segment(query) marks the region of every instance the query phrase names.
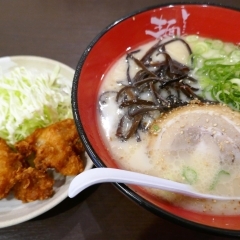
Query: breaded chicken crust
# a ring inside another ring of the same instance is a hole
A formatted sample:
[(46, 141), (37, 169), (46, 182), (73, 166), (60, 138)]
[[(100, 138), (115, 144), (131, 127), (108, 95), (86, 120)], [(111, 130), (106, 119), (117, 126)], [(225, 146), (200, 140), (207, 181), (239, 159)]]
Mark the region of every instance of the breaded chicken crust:
[(19, 172), (23, 166), (22, 157), (19, 153), (14, 152), (7, 144), (6, 141), (0, 138), (0, 199), (1, 199), (7, 196), (10, 191), (17, 181), (16, 176)]
[[(0, 199), (7, 197), (11, 190), (16, 198), (24, 202), (29, 202), (37, 200), (44, 200), (53, 196), (54, 192), (53, 188), (54, 184), (54, 177), (48, 174), (48, 169), (51, 168), (65, 176), (72, 175), (76, 175), (80, 173), (84, 170), (84, 162), (81, 157), (85, 150), (77, 132), (73, 119), (67, 119), (51, 125), (45, 128), (37, 129), (27, 138), (15, 144), (15, 150), (9, 147), (6, 141), (0, 138)], [(29, 160), (33, 160), (33, 164), (30, 164)]]
[(45, 172), (36, 169), (31, 167), (27, 167), (29, 168), (23, 169), (16, 175), (16, 177), (17, 181), (13, 188), (14, 195), (17, 199), (22, 201), (23, 202), (31, 202), (37, 200), (44, 200), (51, 197), (53, 195), (53, 191), (54, 179)]
[(81, 142), (73, 119), (68, 119), (55, 123), (47, 127), (35, 130), (32, 134), (25, 139), (15, 144), (16, 149), (25, 157), (34, 156), (34, 160), (33, 160), (35, 167), (40, 170), (45, 171), (49, 168), (55, 168), (56, 171), (64, 175), (76, 175), (80, 173), (84, 170), (84, 165), (83, 161), (80, 156), (84, 152), (84, 148), (82, 142)]

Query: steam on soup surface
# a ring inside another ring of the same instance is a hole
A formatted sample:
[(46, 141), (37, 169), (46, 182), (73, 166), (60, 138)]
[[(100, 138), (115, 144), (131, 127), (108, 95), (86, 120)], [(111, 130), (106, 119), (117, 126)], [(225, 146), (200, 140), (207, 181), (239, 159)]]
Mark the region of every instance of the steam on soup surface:
[[(240, 51), (238, 46), (218, 40), (207, 39), (196, 36), (188, 36), (180, 38), (174, 38), (151, 42), (137, 48), (121, 57), (109, 70), (102, 83), (99, 93), (99, 125), (105, 142), (120, 168), (143, 173), (190, 184), (199, 191), (228, 196), (240, 196), (240, 115), (238, 111), (240, 107)], [(199, 211), (214, 214), (240, 214), (240, 201), (220, 201), (190, 198), (185, 196), (155, 189), (146, 188), (146, 190), (179, 206), (195, 211)]]

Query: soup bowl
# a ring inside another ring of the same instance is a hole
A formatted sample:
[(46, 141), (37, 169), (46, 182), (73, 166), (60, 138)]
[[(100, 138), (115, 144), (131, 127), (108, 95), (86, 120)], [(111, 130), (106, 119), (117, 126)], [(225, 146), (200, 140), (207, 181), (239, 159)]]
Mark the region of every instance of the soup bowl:
[[(173, 4), (156, 6), (135, 12), (116, 21), (104, 29), (100, 33), (89, 45), (80, 58), (76, 68), (73, 84), (72, 93), (72, 106), (74, 117), (79, 134), (86, 148), (86, 150), (96, 167), (120, 168), (105, 143), (99, 124), (99, 109), (98, 105), (99, 89), (106, 74), (112, 65), (122, 56), (131, 49), (142, 44), (167, 36), (178, 35), (198, 35), (204, 37), (216, 39), (237, 44), (239, 43), (239, 29), (236, 23), (236, 19), (240, 18), (240, 10), (226, 7), (206, 4)], [(140, 187), (114, 183), (117, 188), (127, 196), (146, 209), (160, 216), (180, 224), (209, 232), (214, 233), (232, 236), (239, 236), (240, 224), (240, 215), (222, 215), (200, 212), (195, 212), (178, 207), (170, 203), (153, 196)]]

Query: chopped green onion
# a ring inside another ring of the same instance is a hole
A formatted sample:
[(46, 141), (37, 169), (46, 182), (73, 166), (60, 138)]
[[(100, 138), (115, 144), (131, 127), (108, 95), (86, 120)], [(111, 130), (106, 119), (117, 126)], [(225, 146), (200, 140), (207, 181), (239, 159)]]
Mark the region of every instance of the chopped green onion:
[(209, 45), (205, 42), (197, 42), (195, 45), (194, 44), (192, 49), (194, 53), (198, 54), (202, 54), (208, 50), (209, 49)]
[(224, 170), (222, 170), (218, 172), (216, 176), (215, 176), (213, 181), (210, 187), (210, 190), (214, 190), (216, 186), (219, 182), (220, 179), (224, 176), (230, 176), (230, 173)]
[(152, 125), (152, 129), (154, 132), (158, 132), (160, 128), (159, 127), (158, 125), (154, 124)]
[(182, 174), (184, 178), (188, 183), (192, 185), (193, 184), (197, 181), (197, 175), (196, 171), (189, 167), (184, 167), (183, 172)]
[(212, 44), (213, 49), (218, 49), (218, 50), (222, 49), (224, 44), (223, 43), (221, 40), (214, 40), (213, 39)]
[(198, 35), (189, 35), (187, 36), (186, 37), (186, 41), (190, 43), (198, 41), (199, 37)]
[(204, 41), (198, 40), (191, 42), (192, 46), (193, 54), (192, 53), (194, 73), (199, 80), (199, 82), (202, 92), (202, 97), (208, 97), (208, 99), (218, 101), (227, 105), (236, 110), (240, 110), (240, 51), (239, 47), (229, 43), (224, 44), (219, 40), (215, 40), (207, 39)]

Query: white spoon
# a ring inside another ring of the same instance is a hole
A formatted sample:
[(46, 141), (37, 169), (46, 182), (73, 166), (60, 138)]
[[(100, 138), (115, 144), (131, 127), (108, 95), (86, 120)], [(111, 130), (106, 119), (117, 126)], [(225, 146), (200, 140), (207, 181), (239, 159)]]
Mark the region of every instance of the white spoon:
[(152, 176), (144, 174), (123, 170), (111, 168), (94, 168), (81, 173), (74, 178), (70, 184), (68, 191), (68, 197), (72, 198), (89, 186), (100, 183), (112, 182), (130, 184), (160, 189), (189, 196), (196, 198), (201, 198), (221, 200), (240, 200), (240, 197), (217, 196), (215, 195), (200, 193), (195, 190), (192, 186)]

